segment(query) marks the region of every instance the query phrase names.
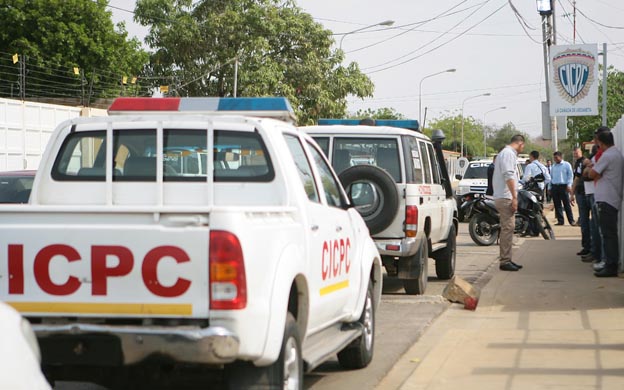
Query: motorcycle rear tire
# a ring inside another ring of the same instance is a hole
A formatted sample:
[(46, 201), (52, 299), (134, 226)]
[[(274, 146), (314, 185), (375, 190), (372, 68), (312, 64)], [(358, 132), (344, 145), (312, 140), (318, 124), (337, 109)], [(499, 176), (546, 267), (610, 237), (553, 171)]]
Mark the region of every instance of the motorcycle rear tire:
[(491, 225), (499, 224), (494, 218), (486, 214), (480, 213), (475, 215), (470, 219), (469, 226), (469, 232), (472, 239), (477, 245), (482, 246), (490, 246), (494, 244), (497, 240), (499, 235), (499, 229), (492, 229), (490, 236), (484, 236), (482, 232), (481, 234), (482, 228), (481, 224), (484, 223)]

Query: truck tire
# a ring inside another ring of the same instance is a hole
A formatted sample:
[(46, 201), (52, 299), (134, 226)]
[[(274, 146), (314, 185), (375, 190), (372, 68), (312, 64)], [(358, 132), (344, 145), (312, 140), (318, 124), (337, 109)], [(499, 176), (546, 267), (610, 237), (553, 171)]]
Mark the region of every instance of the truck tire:
[(456, 233), (455, 226), (451, 224), (446, 241), (448, 246), (434, 253), (436, 272), (437, 277), (443, 280), (447, 280), (453, 277), (454, 275), (456, 263)]
[(408, 295), (419, 295), (424, 294), (427, 286), (428, 280), (428, 245), (427, 240), (422, 240), (421, 247), (416, 254), (407, 258), (406, 261), (414, 261), (419, 269), (417, 278), (409, 279), (403, 279), (403, 285), (405, 290)]
[(373, 186), (376, 194), (375, 201), (368, 207), (355, 207), (362, 216), (369, 230), (371, 235), (379, 233), (386, 229), (394, 220), (397, 214), (399, 206), (399, 196), (396, 183), (392, 177), (387, 171), (372, 165), (359, 165), (348, 168), (339, 174), (339, 178), (347, 193), (350, 194), (352, 185), (358, 183), (367, 183)]
[(303, 390), (303, 364), (301, 342), (301, 337), (293, 315), (289, 312), (287, 315), (283, 339), (280, 354), (276, 362), (266, 367), (257, 367), (248, 362), (234, 363), (228, 367), (226, 374), (227, 388), (233, 390), (244, 389), (253, 390), (282, 389)]
[(358, 321), (363, 327), (363, 334), (343, 350), (338, 353), (338, 361), (343, 368), (350, 369), (360, 369), (369, 365), (373, 357), (375, 326), (375, 309), (373, 299), (373, 284), (371, 279), (369, 281), (365, 303), (360, 319)]

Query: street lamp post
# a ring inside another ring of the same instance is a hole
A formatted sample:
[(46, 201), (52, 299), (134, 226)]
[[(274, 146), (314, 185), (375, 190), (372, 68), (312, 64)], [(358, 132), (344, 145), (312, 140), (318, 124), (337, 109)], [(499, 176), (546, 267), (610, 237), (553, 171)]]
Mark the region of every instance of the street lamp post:
[(481, 94), (468, 97), (467, 98), (463, 100), (461, 108), (461, 147), (460, 152), (461, 156), (464, 156), (464, 105), (466, 101), (479, 97), (485, 96), (489, 96), (492, 94), (488, 92), (488, 93)]
[(449, 69), (431, 74), (424, 76), (421, 80), (419, 84), (419, 126), (423, 127), (422, 126), (422, 117), (421, 113), (422, 109), (422, 97), (421, 99), (422, 93), (422, 84), (425, 79), (444, 73), (450, 72), (454, 72), (457, 70), (453, 68), (454, 69)]
[(366, 26), (363, 27), (343, 34), (339, 43), (339, 49), (342, 50), (342, 45), (343, 41), (346, 36), (366, 29), (377, 26), (391, 26), (395, 23), (394, 22), (393, 20), (386, 20), (384, 21)]
[(488, 113), (499, 110), (503, 110), (507, 108), (508, 107), (502, 106), (501, 107), (495, 108), (491, 110), (485, 112), (483, 118), (484, 118), (483, 121), (484, 126), (483, 130), (484, 138), (484, 157), (487, 158), (487, 149), (486, 130), (485, 128), (486, 124), (486, 117)]

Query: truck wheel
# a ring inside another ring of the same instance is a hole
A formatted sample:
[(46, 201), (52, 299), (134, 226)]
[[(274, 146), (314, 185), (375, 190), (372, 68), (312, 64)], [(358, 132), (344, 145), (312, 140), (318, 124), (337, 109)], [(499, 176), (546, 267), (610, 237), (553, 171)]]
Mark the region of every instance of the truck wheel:
[[(339, 174), (339, 178), (349, 197), (356, 208), (361, 215), (369, 229), (371, 235), (379, 233), (386, 229), (394, 220), (398, 211), (399, 205), (399, 198), (396, 183), (392, 177), (387, 171), (372, 165), (359, 165), (348, 168)], [(355, 184), (368, 184), (369, 188), (366, 194), (361, 196), (362, 200), (360, 203), (355, 197)]]
[(428, 245), (426, 239), (422, 241), (421, 247), (416, 254), (406, 259), (408, 261), (416, 262), (414, 266), (418, 266), (418, 277), (413, 279), (403, 279), (403, 285), (405, 290), (408, 295), (417, 295), (424, 294), (427, 286), (428, 280)]
[(373, 300), (373, 287), (372, 280), (369, 280), (364, 308), (360, 318), (358, 321), (363, 327), (363, 334), (343, 350), (338, 353), (338, 361), (343, 368), (350, 369), (360, 369), (368, 366), (371, 361), (373, 356), (375, 326), (375, 310)]
[(456, 263), (456, 233), (455, 226), (451, 224), (446, 242), (447, 242), (447, 246), (445, 248), (438, 251), (434, 254), (436, 274), (439, 279), (446, 280), (452, 278), (454, 275)]
[(244, 389), (254, 390), (267, 389), (278, 389), (299, 390), (303, 390), (303, 363), (301, 345), (301, 337), (293, 315), (289, 312), (287, 315), (285, 329), (280, 354), (278, 360), (269, 366), (263, 367), (257, 367), (248, 362), (232, 364), (228, 369), (226, 374), (227, 386), (231, 390)]

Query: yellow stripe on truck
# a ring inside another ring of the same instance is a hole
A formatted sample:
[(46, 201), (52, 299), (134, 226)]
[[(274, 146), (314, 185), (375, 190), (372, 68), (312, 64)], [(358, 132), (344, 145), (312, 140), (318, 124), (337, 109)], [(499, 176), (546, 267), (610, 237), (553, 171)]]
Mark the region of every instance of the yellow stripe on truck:
[(348, 287), (349, 285), (349, 280), (345, 280), (340, 282), (324, 287), (320, 289), (320, 294), (321, 296), (340, 290)]
[(61, 303), (57, 302), (5, 302), (20, 312), (27, 313), (68, 313), (91, 314), (115, 314), (138, 315), (192, 315), (192, 304), (153, 304), (131, 303), (75, 303), (65, 302)]

